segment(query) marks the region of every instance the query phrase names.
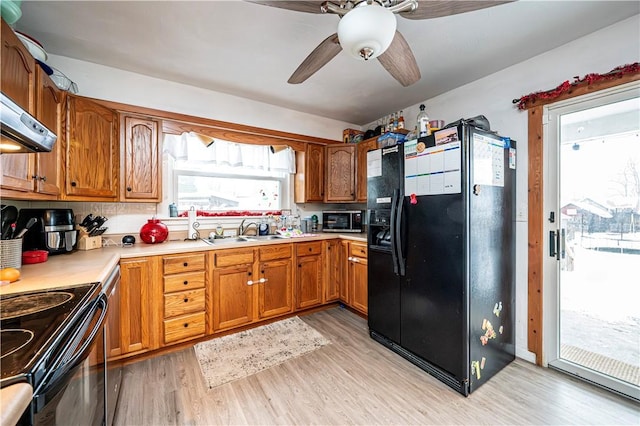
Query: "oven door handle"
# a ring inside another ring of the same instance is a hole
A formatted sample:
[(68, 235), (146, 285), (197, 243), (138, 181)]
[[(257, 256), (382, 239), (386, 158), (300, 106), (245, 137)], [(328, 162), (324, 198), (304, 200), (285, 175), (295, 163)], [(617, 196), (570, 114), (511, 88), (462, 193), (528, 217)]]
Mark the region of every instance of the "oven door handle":
[(97, 311), (101, 310), (100, 316), (93, 327), (87, 339), (85, 339), (80, 348), (76, 345), (63, 351), (54, 361), (49, 372), (45, 377), (38, 389), (34, 393), (34, 397), (38, 394), (45, 394), (49, 388), (55, 386), (57, 380), (72, 369), (82, 360), (86, 357), (91, 345), (93, 344), (97, 335), (103, 327), (107, 312), (107, 296), (102, 292), (97, 300), (92, 306), (88, 314), (79, 322), (81, 326), (77, 332), (68, 341), (76, 341), (76, 338), (83, 338), (77, 334), (86, 334), (84, 324), (92, 321), (95, 316)]

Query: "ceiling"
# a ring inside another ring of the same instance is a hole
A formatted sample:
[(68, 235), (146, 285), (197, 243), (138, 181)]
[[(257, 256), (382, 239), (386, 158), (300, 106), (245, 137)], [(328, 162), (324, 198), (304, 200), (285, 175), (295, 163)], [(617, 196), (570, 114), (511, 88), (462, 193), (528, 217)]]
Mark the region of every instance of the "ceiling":
[(251, 99), (299, 111), (361, 125), (369, 123), (391, 112), (423, 101), (537, 55), (639, 13), (640, 1), (520, 1), (458, 15), (427, 20), (410, 20), (397, 16), (398, 28), (412, 48), (422, 75), (421, 80), (409, 87), (403, 87), (387, 73), (377, 60), (362, 63), (342, 52), (305, 82), (297, 85), (288, 84), (287, 79), (310, 52), (325, 38), (336, 32), (339, 19), (336, 15), (302, 13), (239, 1), (22, 1), (23, 16), (14, 27), (38, 40), (48, 53), (78, 59)]

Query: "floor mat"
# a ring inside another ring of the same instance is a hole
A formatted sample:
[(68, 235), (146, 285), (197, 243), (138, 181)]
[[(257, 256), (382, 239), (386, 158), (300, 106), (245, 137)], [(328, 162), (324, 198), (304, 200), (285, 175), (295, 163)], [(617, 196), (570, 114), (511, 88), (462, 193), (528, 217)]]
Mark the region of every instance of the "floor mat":
[(288, 360), (310, 352), (330, 343), (326, 338), (298, 317), (292, 317), (287, 319), (233, 334), (214, 339), (195, 345), (195, 352), (204, 377), (210, 389), (228, 382), (248, 376), (282, 363)]

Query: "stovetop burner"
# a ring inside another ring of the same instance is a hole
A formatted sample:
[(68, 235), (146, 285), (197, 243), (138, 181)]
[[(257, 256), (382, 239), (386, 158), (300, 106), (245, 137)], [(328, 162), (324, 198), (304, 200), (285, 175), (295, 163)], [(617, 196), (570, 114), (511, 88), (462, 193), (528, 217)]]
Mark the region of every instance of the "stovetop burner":
[(34, 335), (33, 331), (22, 329), (8, 329), (6, 330), (0, 330), (0, 359), (10, 355), (24, 347), (33, 339)]
[(28, 381), (33, 385), (42, 378), (45, 372), (44, 368), (47, 358), (46, 353), (55, 343), (54, 337), (62, 333), (66, 326), (71, 326), (74, 317), (89, 300), (98, 296), (101, 287), (98, 282), (82, 285), (69, 287), (62, 289), (15, 295), (5, 295), (0, 297), (0, 349), (1, 353), (0, 372), (0, 388), (21, 381)]
[(40, 312), (63, 304), (75, 297), (70, 292), (53, 292), (25, 295), (12, 298), (10, 303), (4, 303), (0, 311), (0, 320), (5, 320)]

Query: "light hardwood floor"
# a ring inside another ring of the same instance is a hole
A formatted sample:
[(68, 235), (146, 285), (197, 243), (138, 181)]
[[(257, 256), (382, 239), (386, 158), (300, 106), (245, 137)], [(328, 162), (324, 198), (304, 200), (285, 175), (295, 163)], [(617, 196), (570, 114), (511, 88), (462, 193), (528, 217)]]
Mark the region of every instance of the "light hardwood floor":
[(357, 425), (391, 424), (640, 424), (640, 405), (554, 371), (537, 367), (525, 361), (517, 360), (468, 397), (463, 397), (420, 369), (369, 338), (366, 321), (341, 307), (300, 317), (333, 343), (313, 352), (251, 376), (208, 390), (192, 348), (125, 366), (121, 395), (115, 420), (115, 425), (161, 425), (288, 424)]

